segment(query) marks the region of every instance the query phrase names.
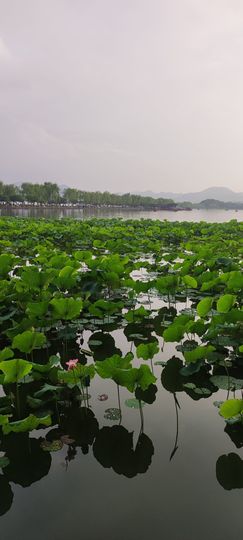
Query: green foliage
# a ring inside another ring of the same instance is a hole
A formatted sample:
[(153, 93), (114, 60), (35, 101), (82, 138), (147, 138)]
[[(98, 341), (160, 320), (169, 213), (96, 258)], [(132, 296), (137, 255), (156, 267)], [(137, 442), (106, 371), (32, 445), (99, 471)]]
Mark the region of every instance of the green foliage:
[(226, 313), (232, 308), (236, 301), (236, 297), (235, 295), (227, 294), (222, 296), (221, 296), (217, 302), (217, 311), (222, 313)]
[(24, 360), (22, 359), (14, 359), (12, 360), (6, 360), (2, 362), (0, 362), (0, 369), (4, 374), (4, 384), (14, 383), (19, 381), (22, 379), (31, 372), (32, 368), (32, 363)]
[(77, 384), (81, 381), (83, 381), (88, 376), (91, 380), (95, 375), (95, 369), (94, 365), (87, 366), (81, 364), (77, 364), (77, 366), (69, 371), (59, 370), (58, 373), (58, 380), (61, 382), (69, 384)]
[(56, 319), (71, 320), (76, 318), (79, 316), (83, 306), (83, 301), (80, 299), (76, 299), (71, 297), (69, 298), (53, 298), (50, 303), (53, 309), (53, 315)]
[(14, 355), (13, 351), (10, 348), (6, 347), (1, 351), (0, 352), (0, 362), (7, 360), (13, 357)]
[(6, 435), (12, 432), (17, 433), (29, 431), (31, 431), (37, 428), (41, 425), (47, 427), (51, 425), (51, 419), (50, 415), (49, 415), (42, 417), (38, 417), (32, 414), (29, 415), (29, 416), (21, 420), (13, 422), (10, 422), (3, 425), (3, 433)]
[(139, 322), (149, 315), (148, 309), (147, 311), (144, 307), (145, 306), (142, 306), (138, 308), (137, 309), (128, 311), (125, 315), (125, 319), (130, 323), (135, 322)]
[[(64, 423), (71, 404), (75, 404), (78, 412), (87, 407), (87, 386), (92, 397), (92, 378), (97, 375), (133, 392), (138, 400), (154, 403), (156, 390), (156, 377), (142, 360), (151, 360), (161, 350), (162, 380), (163, 389), (172, 393), (185, 392), (194, 400), (208, 397), (219, 388), (229, 392), (243, 389), (242, 364), (243, 285), (242, 272), (242, 224), (233, 221), (221, 224), (199, 223), (185, 223), (150, 220), (91, 219), (86, 221), (0, 218), (0, 324), (1, 328), (0, 379), (7, 394), (0, 401), (1, 425), (7, 426), (36, 411), (43, 417), (51, 413), (56, 424), (60, 417)], [(27, 182), (24, 187), (25, 197), (58, 201), (56, 186), (46, 183), (44, 188), (31, 186)], [(94, 200), (91, 195), (75, 191), (66, 193), (68, 200)], [(168, 360), (167, 354), (171, 347), (178, 350), (183, 360), (174, 357)], [(68, 370), (66, 363), (71, 358), (79, 358), (76, 367)], [(137, 359), (117, 347), (124, 343), (124, 351), (135, 348)], [(116, 200), (109, 195), (97, 194), (97, 200)], [(137, 204), (138, 199), (128, 195), (122, 199)], [(36, 422), (32, 420), (25, 429), (31, 429)], [(22, 193), (14, 188), (12, 195)], [(89, 366), (86, 358), (93, 359)], [(161, 368), (155, 367), (156, 376)]]
[(157, 340), (149, 343), (144, 344), (142, 343), (138, 346), (136, 351), (137, 353), (137, 357), (139, 358), (143, 358), (144, 360), (148, 360), (153, 358), (159, 351), (158, 341)]
[(230, 399), (226, 401), (220, 406), (220, 414), (226, 419), (228, 419), (242, 414), (243, 410), (243, 400), (241, 399)]
[(15, 336), (12, 343), (12, 347), (19, 350), (24, 353), (30, 353), (33, 349), (42, 347), (44, 346), (46, 342), (46, 338), (44, 334), (39, 332), (37, 332), (34, 330), (28, 330), (24, 332)]
[(209, 346), (198, 346), (194, 349), (192, 351), (188, 351), (184, 352), (185, 359), (187, 363), (193, 363), (198, 361), (199, 360), (206, 359), (215, 349), (215, 347), (211, 345), (207, 345)]
[(138, 368), (134, 368), (130, 365), (133, 358), (133, 354), (129, 353), (122, 359), (119, 355), (115, 355), (101, 362), (96, 362), (96, 369), (99, 375), (103, 378), (109, 378), (113, 379), (116, 384), (126, 387), (129, 391), (133, 392), (136, 386), (140, 386), (144, 390), (149, 387), (150, 384), (154, 383), (156, 379), (151, 372), (150, 368), (146, 365), (142, 365)]
[(201, 317), (203, 318), (207, 316), (210, 311), (211, 310), (214, 299), (213, 297), (208, 297), (204, 298), (198, 303), (197, 308), (197, 314)]
[(182, 277), (184, 284), (188, 287), (195, 289), (197, 288), (198, 284), (197, 285), (197, 281), (193, 276), (187, 275), (186, 275)]

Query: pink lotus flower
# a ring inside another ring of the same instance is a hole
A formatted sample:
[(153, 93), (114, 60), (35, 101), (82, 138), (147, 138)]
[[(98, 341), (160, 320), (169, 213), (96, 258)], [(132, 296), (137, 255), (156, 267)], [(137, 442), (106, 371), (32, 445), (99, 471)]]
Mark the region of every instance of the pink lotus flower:
[(66, 364), (68, 367), (68, 371), (69, 371), (75, 368), (78, 362), (78, 359), (70, 359), (70, 360), (66, 362)]

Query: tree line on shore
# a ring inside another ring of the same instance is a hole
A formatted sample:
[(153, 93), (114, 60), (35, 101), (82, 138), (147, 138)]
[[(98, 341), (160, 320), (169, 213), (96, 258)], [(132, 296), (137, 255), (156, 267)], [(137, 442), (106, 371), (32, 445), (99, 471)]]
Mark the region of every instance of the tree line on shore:
[(110, 205), (140, 207), (177, 207), (176, 203), (171, 199), (162, 199), (164, 198), (155, 199), (152, 197), (145, 197), (128, 193), (121, 195), (111, 193), (107, 191), (103, 192), (96, 191), (92, 192), (80, 190), (73, 188), (65, 188), (63, 193), (57, 183), (45, 182), (43, 184), (24, 182), (19, 186), (12, 184), (5, 184), (0, 181), (0, 201), (5, 203), (12, 202), (21, 202), (45, 204), (59, 204), (63, 203), (72, 204), (97, 205)]

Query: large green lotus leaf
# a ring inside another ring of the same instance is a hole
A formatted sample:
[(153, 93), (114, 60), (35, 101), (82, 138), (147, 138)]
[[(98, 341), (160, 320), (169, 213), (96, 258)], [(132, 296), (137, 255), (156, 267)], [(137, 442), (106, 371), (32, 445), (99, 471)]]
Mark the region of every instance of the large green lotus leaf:
[(62, 388), (61, 386), (53, 385), (47, 383), (43, 385), (43, 387), (34, 394), (35, 398), (41, 398), (47, 394), (60, 394), (61, 390), (62, 392)]
[(231, 271), (230, 274), (229, 280), (227, 282), (227, 288), (230, 290), (237, 291), (243, 289), (243, 276), (242, 271)]
[(30, 353), (33, 349), (42, 347), (46, 342), (46, 338), (44, 334), (33, 330), (26, 330), (26, 331), (22, 333), (15, 336), (12, 343), (12, 347), (21, 351), (22, 352), (26, 353)]
[(201, 318), (206, 317), (210, 310), (211, 310), (214, 299), (214, 297), (207, 297), (205, 298), (204, 298), (198, 303), (197, 308), (197, 313)]
[(89, 312), (96, 317), (104, 316), (104, 313), (108, 313), (111, 314), (115, 313), (120, 310), (124, 307), (124, 303), (120, 301), (118, 302), (107, 301), (102, 299), (100, 299), (95, 302), (89, 308)]
[(209, 354), (215, 350), (215, 347), (211, 345), (207, 345), (209, 346), (199, 346), (194, 349), (191, 351), (185, 351), (184, 354), (185, 359), (187, 363), (196, 362), (202, 359), (206, 359), (209, 355)]
[(50, 357), (48, 363), (46, 364), (41, 364), (33, 362), (32, 367), (33, 367), (33, 371), (36, 371), (40, 373), (47, 373), (54, 367), (60, 367), (60, 357), (54, 355)]
[(187, 330), (187, 325), (192, 322), (193, 318), (193, 315), (189, 314), (182, 314), (177, 316), (176, 316), (173, 322), (164, 330), (163, 335), (165, 341), (168, 342), (180, 342), (184, 335)]
[(214, 288), (219, 282), (219, 278), (215, 278), (205, 282), (203, 282), (201, 287), (201, 291), (204, 292), (208, 291), (209, 290)]
[(57, 254), (53, 255), (49, 261), (49, 265), (53, 267), (53, 268), (60, 269), (64, 267), (70, 263), (70, 259), (69, 258), (66, 254), (62, 253), (63, 254)]
[(56, 319), (71, 320), (76, 318), (79, 316), (83, 306), (83, 301), (79, 298), (76, 299), (72, 297), (66, 298), (53, 298), (50, 303), (53, 309), (53, 314)]
[(160, 293), (168, 293), (172, 291), (175, 291), (178, 286), (179, 280), (178, 276), (174, 275), (170, 276), (167, 276), (159, 277), (155, 283), (155, 286)]
[(125, 387), (131, 392), (133, 392), (136, 386), (137, 381), (138, 377), (138, 369), (135, 368), (131, 368), (126, 370), (117, 368), (114, 371), (112, 378), (118, 385)]
[(31, 266), (26, 268), (25, 268), (21, 276), (21, 280), (16, 283), (16, 286), (19, 291), (23, 288), (24, 284), (24, 289), (35, 290), (46, 289), (52, 280), (53, 276), (53, 272), (48, 270), (49, 271), (39, 271), (39, 267)]
[(186, 327), (184, 325), (180, 325), (172, 323), (169, 327), (164, 330), (163, 335), (165, 342), (180, 342), (182, 339), (186, 331)]
[(49, 415), (42, 417), (36, 417), (35, 415), (31, 414), (29, 416), (21, 420), (3, 425), (3, 433), (7, 435), (11, 432), (17, 433), (31, 431), (35, 429), (40, 425), (42, 425), (46, 427), (50, 426), (52, 423), (51, 416)]
[(144, 344), (144, 343), (139, 344), (136, 350), (138, 359), (139, 358), (143, 358), (144, 360), (148, 360), (153, 358), (159, 351), (159, 348), (158, 341), (156, 340), (149, 343)]
[(13, 351), (10, 348), (6, 347), (1, 351), (0, 352), (0, 362), (7, 360), (13, 357), (14, 355)]
[(44, 317), (48, 309), (49, 302), (47, 301), (41, 301), (39, 302), (33, 302), (28, 303), (26, 311), (29, 317)]
[(205, 333), (208, 328), (208, 325), (204, 323), (204, 321), (200, 319), (199, 319), (195, 321), (189, 321), (187, 325), (187, 333), (197, 334), (200, 337)]
[(91, 379), (95, 376), (95, 369), (94, 365), (90, 365), (88, 366), (80, 364), (77, 364), (75, 368), (68, 370), (70, 371), (59, 370), (58, 373), (58, 379), (60, 382), (64, 382), (70, 384), (76, 384), (80, 383), (80, 380), (82, 380), (88, 377)]
[(124, 370), (131, 369), (131, 362), (133, 358), (133, 354), (132, 353), (128, 353), (125, 357), (122, 358), (121, 356), (117, 355), (116, 354), (102, 361), (97, 361), (96, 364), (96, 369), (98, 374), (103, 378), (112, 378), (116, 369)]
[(4, 384), (13, 383), (17, 382), (22, 379), (28, 374), (29, 374), (32, 369), (32, 363), (24, 360), (22, 359), (15, 359), (11, 360), (6, 360), (2, 362), (0, 362), (0, 369), (4, 374)]
[(156, 381), (155, 377), (152, 373), (149, 367), (145, 365), (143, 365), (138, 368), (122, 369), (118, 368), (114, 368), (113, 373), (111, 378), (119, 385), (127, 388), (132, 393), (138, 385), (142, 390), (146, 390), (150, 385)]
[(14, 256), (10, 254), (6, 253), (4, 253), (0, 255), (0, 277), (1, 279), (6, 278), (8, 274), (12, 268), (14, 259)]
[(236, 301), (236, 296), (231, 294), (227, 294), (220, 297), (217, 302), (217, 311), (222, 313), (226, 313), (232, 308)]
[(4, 280), (0, 278), (0, 302), (5, 302), (6, 297), (7, 297), (11, 287), (11, 282), (6, 280)]
[(107, 284), (109, 287), (114, 288), (118, 288), (120, 284), (120, 282), (119, 275), (115, 272), (106, 272), (104, 275), (104, 280)]
[(76, 283), (78, 274), (76, 270), (71, 266), (65, 266), (65, 267), (61, 269), (59, 273), (55, 282), (59, 288), (68, 290), (72, 288)]
[(73, 255), (75, 259), (81, 262), (87, 262), (92, 259), (92, 252), (88, 251), (80, 251), (78, 250), (74, 252)]
[(109, 358), (104, 361), (96, 362), (96, 368), (99, 375), (103, 378), (110, 378), (114, 380), (118, 385), (125, 386), (129, 391), (133, 392), (136, 386), (140, 386), (144, 391), (148, 388), (150, 384), (154, 383), (156, 380), (149, 367), (145, 365), (143, 365), (138, 368), (131, 368), (131, 362), (133, 355), (129, 353), (123, 358), (117, 355), (112, 356), (114, 357)]
[(185, 275), (184, 277), (183, 275), (183, 281), (187, 287), (192, 288), (197, 288), (197, 280), (193, 277), (189, 275)]
[(7, 414), (5, 415), (0, 414), (0, 426), (2, 426), (9, 423), (9, 418), (12, 416)]
[(141, 388), (142, 390), (146, 390), (150, 385), (156, 382), (156, 378), (151, 371), (149, 367), (149, 366), (143, 364), (143, 365), (140, 366), (138, 370), (137, 383)]
[(147, 311), (144, 307), (145, 306), (142, 306), (135, 310), (131, 310), (126, 313), (124, 317), (129, 323), (133, 322), (140, 321), (149, 315), (148, 309)]
[(237, 416), (243, 412), (243, 399), (232, 399), (225, 401), (220, 407), (220, 414), (226, 419), (231, 418)]
[(224, 322), (235, 323), (239, 322), (243, 322), (243, 310), (241, 309), (242, 310), (234, 308), (232, 310), (227, 313), (224, 314), (218, 315), (218, 317), (222, 317), (222, 319)]

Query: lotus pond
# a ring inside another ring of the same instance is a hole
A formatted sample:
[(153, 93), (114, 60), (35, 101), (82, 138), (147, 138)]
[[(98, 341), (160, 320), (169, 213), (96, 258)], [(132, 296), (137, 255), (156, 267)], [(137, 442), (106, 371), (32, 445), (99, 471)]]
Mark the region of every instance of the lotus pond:
[(134, 539), (161, 538), (176, 540), (237, 538), (242, 534), (243, 432), (243, 223), (233, 221), (217, 224), (148, 220), (92, 219), (88, 221), (0, 218), (0, 385), (0, 495), (1, 539), (63, 539), (72, 534), (91, 540), (98, 538)]

